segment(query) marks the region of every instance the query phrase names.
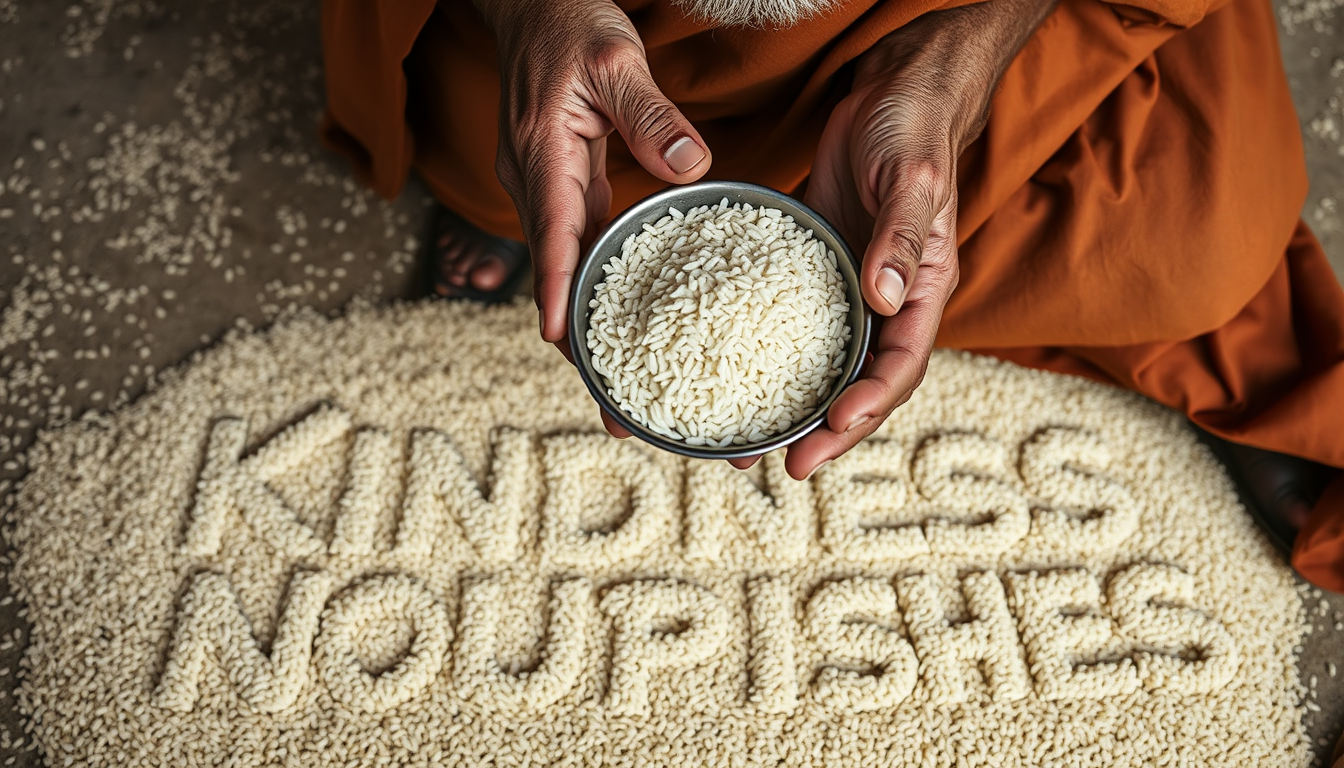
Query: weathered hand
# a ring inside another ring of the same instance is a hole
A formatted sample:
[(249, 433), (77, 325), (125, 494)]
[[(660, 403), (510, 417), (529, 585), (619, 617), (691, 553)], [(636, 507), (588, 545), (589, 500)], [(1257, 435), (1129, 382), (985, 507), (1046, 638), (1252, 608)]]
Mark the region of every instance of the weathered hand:
[(788, 449), (786, 466), (793, 477), (802, 479), (870, 434), (900, 405), (907, 401), (924, 376), (944, 308), (958, 281), (956, 164), (958, 156), (983, 128), (995, 85), (1009, 63), (1053, 5), (1053, 0), (988, 0), (979, 4), (928, 14), (889, 35), (859, 61), (852, 91), (835, 109), (822, 136), (806, 197), (806, 202), (834, 223), (854, 247), (863, 251), (862, 280), (864, 297), (877, 316), (870, 359), (861, 378), (846, 390), (829, 410), (826, 423)]
[(572, 277), (580, 257), (581, 244), (595, 235), (598, 224), (608, 216), (612, 192), (605, 173), (606, 137), (618, 130), (641, 165), (653, 175), (669, 183), (686, 183), (701, 177), (710, 166), (711, 156), (699, 133), (661, 92), (649, 72), (644, 47), (629, 18), (610, 0), (475, 0), (496, 37), (501, 75), (500, 139), (496, 165), (499, 178), (516, 205), (535, 267), (535, 299), (539, 310), (541, 335), (570, 356), (566, 314)]

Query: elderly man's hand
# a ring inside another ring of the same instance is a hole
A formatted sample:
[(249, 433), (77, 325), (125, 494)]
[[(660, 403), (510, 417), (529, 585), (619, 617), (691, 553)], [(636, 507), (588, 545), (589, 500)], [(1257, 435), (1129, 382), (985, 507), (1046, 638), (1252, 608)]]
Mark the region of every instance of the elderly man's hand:
[(693, 126), (661, 92), (650, 75), (642, 42), (627, 16), (610, 0), (475, 0), (496, 37), (502, 88), (497, 173), (518, 209), (535, 267), (535, 297), (540, 313), (541, 335), (570, 356), (566, 312), (572, 277), (580, 257), (581, 245), (608, 215), (612, 192), (605, 173), (606, 136), (618, 130), (639, 162), (653, 175), (670, 183), (686, 183), (701, 177), (711, 164), (710, 152)]
[(806, 196), (807, 203), (832, 221), (855, 247), (864, 249), (862, 276), (864, 297), (878, 316), (871, 359), (861, 378), (841, 395), (829, 411), (827, 423), (789, 448), (786, 465), (791, 476), (802, 479), (870, 434), (900, 405), (907, 401), (924, 376), (944, 307), (958, 281), (956, 164), (958, 156), (983, 128), (998, 78), (1053, 5), (1053, 0), (990, 0), (974, 5), (928, 14), (885, 38), (859, 61), (852, 92), (836, 107), (824, 132)]

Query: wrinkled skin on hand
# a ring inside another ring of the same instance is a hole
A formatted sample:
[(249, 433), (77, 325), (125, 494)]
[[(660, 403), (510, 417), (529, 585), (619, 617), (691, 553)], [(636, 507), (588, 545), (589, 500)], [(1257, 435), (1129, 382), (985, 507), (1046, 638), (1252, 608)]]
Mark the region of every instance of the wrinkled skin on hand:
[[(532, 254), (541, 337), (554, 344), (572, 362), (566, 319), (570, 287), (583, 247), (595, 237), (598, 226), (609, 214), (611, 191), (605, 168), (607, 136), (617, 130), (646, 171), (668, 183), (687, 183), (702, 177), (713, 160), (699, 133), (659, 89), (650, 74), (643, 44), (627, 16), (611, 0), (476, 0), (496, 39), (501, 74), (500, 129), (496, 167), (501, 183), (514, 202)], [(603, 421), (614, 435), (626, 438), (629, 434), (603, 412)]]
[[(800, 480), (871, 433), (915, 390), (924, 375), (944, 307), (957, 283), (956, 220), (956, 159), (982, 129), (995, 85), (1009, 63), (1050, 10), (1055, 0), (988, 0), (975, 5), (928, 14), (887, 36), (858, 61), (852, 92), (834, 109), (821, 140), (805, 201), (833, 223), (863, 256), (862, 282), (865, 299), (879, 316), (870, 359), (860, 380), (846, 390), (829, 411), (827, 423), (788, 449), (788, 472)], [(497, 38), (501, 75), (501, 104), (498, 176), (516, 205), (532, 253), (541, 334), (572, 361), (566, 318), (568, 296), (581, 251), (610, 213), (611, 189), (605, 173), (606, 137), (618, 130), (643, 168), (668, 183), (687, 183), (702, 177), (713, 161), (704, 140), (652, 80), (641, 40), (626, 16), (611, 0), (475, 0)], [(604, 413), (605, 426), (618, 438), (630, 435)], [(733, 460), (744, 469), (757, 459)]]
[(563, 338), (570, 280), (580, 257), (580, 247), (609, 213), (611, 190), (605, 170), (607, 136), (618, 130), (639, 162), (653, 175), (669, 183), (687, 183), (702, 177), (712, 160), (699, 133), (662, 93), (651, 77), (641, 39), (625, 14), (609, 0), (477, 0), (496, 36), (501, 75), (500, 141), (496, 164), (500, 179), (516, 205), (537, 268), (536, 295), (543, 337), (568, 351)]
[(984, 128), (995, 86), (1011, 61), (1053, 6), (1053, 0), (990, 0), (979, 4), (928, 14), (887, 36), (859, 60), (851, 93), (836, 106), (821, 139), (805, 201), (832, 222), (863, 257), (861, 276), (864, 298), (878, 316), (868, 364), (859, 380), (845, 390), (830, 409), (826, 423), (789, 448), (786, 465), (794, 478), (806, 478), (820, 465), (844, 453), (873, 431), (912, 395), (924, 377), (944, 308), (959, 280), (956, 233), (957, 158)]

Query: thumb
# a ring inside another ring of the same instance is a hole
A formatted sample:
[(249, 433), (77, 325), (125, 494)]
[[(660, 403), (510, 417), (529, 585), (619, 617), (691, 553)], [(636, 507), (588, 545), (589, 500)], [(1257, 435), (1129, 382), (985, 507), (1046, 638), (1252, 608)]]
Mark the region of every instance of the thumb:
[(931, 170), (917, 171), (900, 176), (881, 202), (870, 241), (864, 256), (861, 281), (864, 295), (872, 309), (882, 315), (894, 315), (901, 307), (914, 281), (930, 231), (941, 206), (939, 191), (939, 174)]
[(641, 56), (640, 62), (611, 68), (607, 83), (599, 91), (603, 110), (622, 136), (634, 156), (647, 171), (661, 180), (672, 183), (686, 183), (701, 178), (711, 165), (711, 155), (703, 139), (680, 111), (658, 88)]

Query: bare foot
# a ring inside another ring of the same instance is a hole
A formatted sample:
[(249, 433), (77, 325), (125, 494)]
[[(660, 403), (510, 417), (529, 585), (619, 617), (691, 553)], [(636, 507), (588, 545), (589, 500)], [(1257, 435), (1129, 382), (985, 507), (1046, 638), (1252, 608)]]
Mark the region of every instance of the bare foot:
[(431, 281), (434, 292), (442, 297), (461, 297), (485, 300), (507, 299), (507, 296), (491, 296), (514, 282), (529, 262), (525, 244), (492, 235), (481, 230), (447, 209), (440, 208), (437, 214), (435, 243), (432, 254)]

